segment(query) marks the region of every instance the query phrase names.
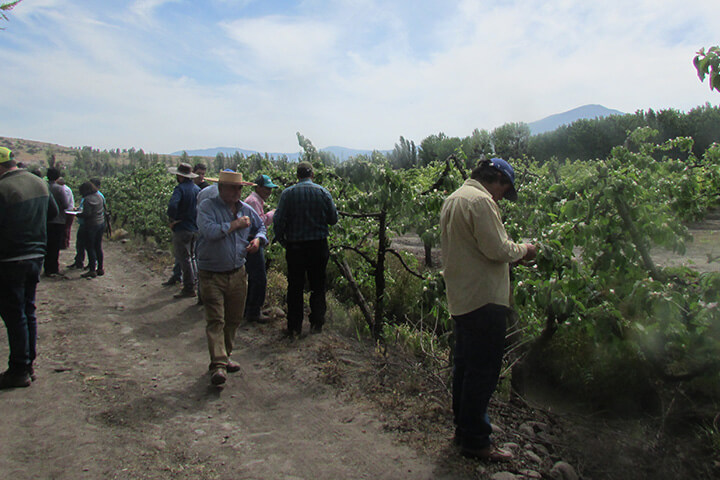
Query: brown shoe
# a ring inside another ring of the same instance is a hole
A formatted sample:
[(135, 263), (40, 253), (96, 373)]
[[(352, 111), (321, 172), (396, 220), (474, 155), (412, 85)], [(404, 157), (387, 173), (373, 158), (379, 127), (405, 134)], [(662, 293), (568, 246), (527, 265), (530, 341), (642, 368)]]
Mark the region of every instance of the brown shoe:
[(211, 371), (211, 383), (216, 386), (225, 384), (227, 377), (226, 370), (223, 366), (214, 367)]
[(230, 359), (228, 359), (226, 370), (228, 373), (232, 373), (239, 372), (241, 369), (241, 365), (236, 362)]
[(178, 299), (181, 298), (193, 298), (197, 296), (194, 290), (186, 290), (184, 289), (177, 293), (177, 294), (173, 295), (173, 297)]
[(468, 447), (461, 447), (461, 454), (466, 457), (485, 461), (496, 462), (508, 462), (514, 458), (513, 454), (509, 451), (497, 447), (493, 445), (477, 449)]

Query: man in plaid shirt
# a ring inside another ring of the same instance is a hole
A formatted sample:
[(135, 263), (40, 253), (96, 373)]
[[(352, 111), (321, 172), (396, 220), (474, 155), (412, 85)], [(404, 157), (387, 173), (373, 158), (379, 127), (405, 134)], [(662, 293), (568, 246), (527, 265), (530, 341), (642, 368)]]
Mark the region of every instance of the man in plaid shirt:
[(311, 292), (309, 321), (311, 333), (321, 333), (325, 319), (326, 305), (325, 293), (326, 283), (326, 269), (329, 258), (329, 250), (327, 241), (329, 226), (337, 223), (337, 211), (331, 195), (326, 189), (312, 181), (314, 177), (312, 165), (307, 162), (300, 162), (297, 168), (298, 183), (288, 188), (282, 192), (274, 218), (275, 235), (279, 242), (285, 247), (288, 272), (288, 287), (287, 300), (288, 306), (287, 333), (290, 338), (301, 335), (303, 315), (303, 294), (305, 278), (307, 276)]

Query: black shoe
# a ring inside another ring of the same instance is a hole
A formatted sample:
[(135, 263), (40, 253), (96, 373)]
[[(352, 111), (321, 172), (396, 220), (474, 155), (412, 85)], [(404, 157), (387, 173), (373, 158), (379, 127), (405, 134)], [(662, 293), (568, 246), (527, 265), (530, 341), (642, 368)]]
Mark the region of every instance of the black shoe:
[(318, 334), (322, 332), (323, 326), (324, 325), (319, 324), (315, 324), (310, 326), (310, 333), (313, 334)]
[(82, 269), (85, 267), (81, 264), (74, 263), (67, 266), (67, 269)]
[(162, 283), (162, 286), (171, 286), (176, 284), (180, 282), (180, 278), (172, 276), (168, 279), (168, 280)]
[(103, 276), (105, 273), (104, 269), (102, 268), (98, 268), (96, 271), (97, 276)]
[(293, 340), (300, 337), (301, 333), (300, 331), (291, 330), (289, 329), (285, 329), (282, 333), (283, 338), (286, 338), (290, 340)]
[(90, 279), (92, 278), (96, 278), (97, 276), (97, 274), (95, 270), (88, 270), (87, 272), (81, 275), (81, 277)]
[(19, 388), (29, 387), (32, 382), (31, 376), (28, 372), (18, 373), (8, 370), (0, 374), (0, 389)]

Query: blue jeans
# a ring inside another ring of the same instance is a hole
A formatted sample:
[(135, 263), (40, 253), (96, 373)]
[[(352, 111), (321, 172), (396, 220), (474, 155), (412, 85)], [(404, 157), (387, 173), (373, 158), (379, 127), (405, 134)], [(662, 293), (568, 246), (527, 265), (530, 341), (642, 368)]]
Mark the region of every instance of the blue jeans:
[(12, 262), (0, 262), (0, 314), (6, 326), (10, 352), (8, 365), (11, 372), (16, 373), (23, 373), (28, 371), (36, 357), (36, 347), (37, 329), (35, 301), (36, 288), (43, 262), (43, 258), (38, 258)]
[(455, 327), (455, 343), (453, 377), (453, 410), (457, 436), (460, 440), (463, 447), (476, 449), (490, 446), (491, 425), (487, 412), (490, 399), (496, 388), (502, 365), (505, 341), (507, 315), (510, 310), (506, 307), (494, 304), (488, 304), (465, 315), (453, 316)]
[(84, 263), (85, 259), (85, 246), (86, 238), (85, 227), (84, 222), (79, 222), (78, 230), (76, 234), (76, 254), (74, 262), (74, 265), (78, 267), (82, 267)]
[(262, 307), (265, 302), (267, 282), (265, 263), (264, 249), (261, 247), (255, 254), (247, 254), (246, 259), (246, 269), (248, 277), (247, 298), (245, 308), (245, 317), (256, 317), (260, 315)]

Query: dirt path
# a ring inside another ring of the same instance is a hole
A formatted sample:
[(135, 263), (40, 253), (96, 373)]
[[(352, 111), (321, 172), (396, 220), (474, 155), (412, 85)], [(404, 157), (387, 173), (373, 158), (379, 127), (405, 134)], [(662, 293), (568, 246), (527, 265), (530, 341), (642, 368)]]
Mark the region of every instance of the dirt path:
[[(241, 327), (234, 357), (243, 367), (243, 373), (232, 375), (223, 391), (209, 386), (203, 312), (192, 299), (173, 300), (174, 289), (160, 286), (163, 278), (123, 251), (118, 243), (106, 242), (106, 276), (92, 280), (80, 279), (80, 272), (69, 271), (67, 279), (42, 279), (38, 289), (39, 357), (36, 363), (37, 380), (30, 388), (0, 391), (0, 478), (7, 479), (353, 479), (449, 478), (431, 460), (400, 444), (384, 430), (377, 412), (366, 403), (338, 398), (334, 389), (318, 380), (317, 371), (303, 359), (318, 352), (318, 343), (333, 343), (332, 333), (309, 337), (291, 344), (279, 338), (283, 320), (261, 326)], [(4, 362), (8, 355), (5, 329), (0, 332), (0, 359)], [(72, 251), (61, 252), (61, 265), (70, 264)]]

